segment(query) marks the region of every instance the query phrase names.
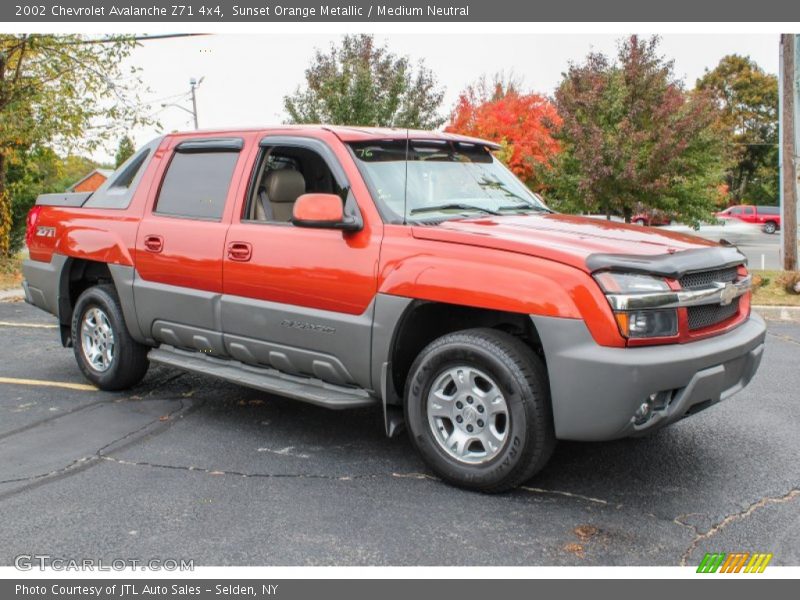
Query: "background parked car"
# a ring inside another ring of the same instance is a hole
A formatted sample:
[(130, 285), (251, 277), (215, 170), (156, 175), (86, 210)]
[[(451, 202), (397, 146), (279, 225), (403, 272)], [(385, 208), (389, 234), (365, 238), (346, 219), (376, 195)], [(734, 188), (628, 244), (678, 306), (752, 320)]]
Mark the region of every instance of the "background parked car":
[(644, 210), (637, 213), (632, 217), (631, 222), (638, 225), (647, 226), (662, 226), (671, 225), (673, 220), (670, 214), (660, 210), (652, 209), (654, 210)]
[(736, 205), (715, 214), (718, 219), (730, 219), (734, 218), (749, 223), (761, 224), (765, 233), (772, 234), (779, 230), (781, 225), (780, 207), (776, 206)]

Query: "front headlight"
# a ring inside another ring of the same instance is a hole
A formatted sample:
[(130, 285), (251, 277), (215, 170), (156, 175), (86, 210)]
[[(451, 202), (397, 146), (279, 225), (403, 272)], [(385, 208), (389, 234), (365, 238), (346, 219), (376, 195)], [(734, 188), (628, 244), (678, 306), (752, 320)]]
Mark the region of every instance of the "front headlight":
[[(659, 338), (676, 336), (678, 332), (678, 315), (676, 309), (640, 309), (636, 310), (613, 310), (621, 334), (627, 338)], [(662, 292), (669, 292), (670, 288), (665, 279), (647, 275), (628, 273), (602, 272), (594, 275), (595, 279), (606, 294), (611, 295), (617, 299), (628, 295), (633, 296), (651, 294)]]
[(671, 337), (678, 334), (678, 323), (677, 310), (672, 309), (664, 310), (649, 310), (621, 311), (615, 312), (616, 321), (623, 336), (630, 338), (650, 338)]
[(669, 291), (669, 287), (664, 279), (652, 276), (646, 275), (627, 273), (619, 273), (607, 271), (593, 275), (595, 279), (599, 284), (604, 292), (614, 294), (643, 293), (665, 291)]

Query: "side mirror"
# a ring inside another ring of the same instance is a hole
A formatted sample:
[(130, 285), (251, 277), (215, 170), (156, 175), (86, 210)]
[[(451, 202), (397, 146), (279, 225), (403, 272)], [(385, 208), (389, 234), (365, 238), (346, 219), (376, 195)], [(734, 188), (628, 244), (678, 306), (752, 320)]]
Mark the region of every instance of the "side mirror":
[(292, 223), (298, 227), (339, 229), (350, 231), (361, 229), (361, 220), (346, 216), (342, 199), (337, 194), (309, 193), (299, 196), (293, 206)]

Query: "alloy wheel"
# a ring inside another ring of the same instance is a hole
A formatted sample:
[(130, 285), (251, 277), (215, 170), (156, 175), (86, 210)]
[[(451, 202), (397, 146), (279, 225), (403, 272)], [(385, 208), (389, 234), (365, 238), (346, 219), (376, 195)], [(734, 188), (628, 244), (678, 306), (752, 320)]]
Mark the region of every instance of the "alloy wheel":
[(496, 383), (489, 375), (471, 366), (461, 365), (446, 369), (433, 381), (427, 400), (427, 416), (430, 429), (439, 446), (452, 458), (460, 462), (474, 465), (488, 462), (498, 455), (505, 445), (509, 428), (509, 409), (505, 397)]

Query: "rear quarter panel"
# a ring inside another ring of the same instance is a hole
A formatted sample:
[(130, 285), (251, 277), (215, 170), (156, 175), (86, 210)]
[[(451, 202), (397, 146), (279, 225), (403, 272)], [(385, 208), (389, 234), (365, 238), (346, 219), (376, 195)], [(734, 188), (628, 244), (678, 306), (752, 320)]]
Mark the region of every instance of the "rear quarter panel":
[(49, 206), (37, 207), (36, 227), (54, 228), (53, 237), (36, 235), (35, 229), (29, 237), (30, 259), (49, 263), (54, 253), (71, 257), (113, 264), (133, 266), (135, 261), (135, 244), (138, 227), (150, 189), (154, 185), (157, 173), (164, 157), (167, 143), (166, 137), (148, 164), (128, 207), (123, 209), (68, 208)]

